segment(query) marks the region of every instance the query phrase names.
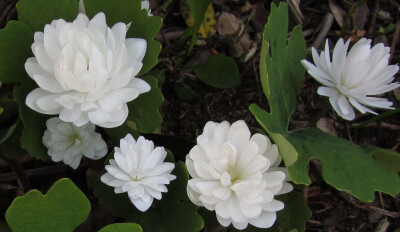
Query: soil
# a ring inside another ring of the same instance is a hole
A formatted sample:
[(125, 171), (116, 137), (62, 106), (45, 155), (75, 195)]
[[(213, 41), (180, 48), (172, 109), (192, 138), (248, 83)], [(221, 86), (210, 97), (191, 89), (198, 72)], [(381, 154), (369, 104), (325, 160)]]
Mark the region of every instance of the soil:
[[(245, 120), (248, 125), (256, 129), (260, 127), (248, 109), (249, 104), (256, 103), (264, 109), (268, 109), (268, 104), (262, 92), (258, 71), (261, 37), (270, 9), (270, 1), (218, 0), (213, 0), (217, 20), (223, 12), (233, 14), (237, 23), (243, 24), (245, 29), (241, 35), (222, 35), (216, 34), (209, 37), (200, 39), (201, 45), (197, 46), (178, 68), (174, 68), (179, 58), (179, 52), (188, 48), (188, 42), (181, 37), (186, 27), (179, 9), (179, 0), (151, 0), (150, 4), (153, 14), (163, 17), (164, 24), (157, 38), (164, 46), (156, 69), (165, 71), (165, 82), (161, 87), (165, 100), (162, 107), (163, 121), (161, 133), (194, 141), (208, 121), (230, 121)], [(335, 0), (329, 1), (310, 0), (306, 1), (294, 0), (293, 5), (298, 4), (298, 10), (290, 7), (290, 29), (302, 22), (308, 49), (314, 46), (320, 50), (328, 37), (330, 41), (330, 48), (341, 37), (357, 40), (362, 37), (372, 38), (374, 43), (384, 42), (386, 46), (392, 47), (391, 64), (400, 63), (400, 48), (398, 31), (400, 31), (400, 4), (395, 0), (387, 0), (357, 1), (363, 3), (358, 5), (354, 0)], [(310, 163), (309, 170), (313, 183), (303, 191), (313, 214), (306, 224), (306, 231), (400, 231), (400, 196), (393, 197), (376, 192), (376, 201), (368, 203), (361, 202), (345, 192), (339, 191), (325, 183), (320, 175), (321, 167), (316, 159)], [(397, 114), (389, 116), (360, 128), (355, 128), (374, 116), (358, 114), (353, 122), (344, 121), (331, 110), (327, 99), (316, 94), (319, 85), (308, 75), (298, 97), (299, 105), (290, 122), (291, 129), (315, 126), (322, 116), (325, 123), (321, 128), (358, 144), (368, 144), (400, 152), (400, 119)], [(231, 89), (220, 89), (208, 86), (197, 79), (191, 67), (204, 61), (212, 54), (223, 54), (233, 57), (238, 65), (242, 81), (239, 87)], [(31, 186), (44, 191), (56, 180), (62, 177), (74, 178), (81, 189), (88, 189), (86, 181), (76, 177), (85, 174), (88, 163), (83, 163), (77, 171), (73, 171), (61, 164), (45, 163), (26, 157), (17, 161), (23, 163), (23, 169), (34, 173), (31, 177)], [(0, 169), (0, 208), (3, 216), (13, 197), (23, 193), (7, 165), (3, 163)], [(0, 27), (4, 27), (7, 21), (18, 18), (15, 8), (16, 0), (0, 0)], [(191, 87), (195, 92), (195, 100), (186, 103), (176, 95), (175, 88), (176, 83), (183, 83)], [(399, 108), (399, 91), (385, 95), (394, 103), (395, 108)], [(92, 216), (94, 220), (99, 215), (110, 215), (99, 206), (94, 206), (99, 213)], [(228, 41), (241, 41), (244, 37), (243, 43), (249, 45), (243, 50), (238, 49), (239, 44)], [(256, 47), (255, 54), (245, 61), (250, 49)], [(353, 12), (343, 27), (339, 23), (346, 20), (346, 15)], [(169, 6), (165, 12), (162, 6), (169, 2)], [(383, 31), (391, 24), (395, 29)], [(398, 73), (396, 79), (400, 80)]]

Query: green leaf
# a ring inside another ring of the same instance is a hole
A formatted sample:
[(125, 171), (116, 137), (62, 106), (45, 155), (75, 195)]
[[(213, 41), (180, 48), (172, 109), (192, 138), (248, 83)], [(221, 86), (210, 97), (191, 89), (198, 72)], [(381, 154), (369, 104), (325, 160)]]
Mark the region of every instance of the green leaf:
[(310, 184), (310, 180), (307, 173), (307, 164), (313, 158), (320, 160), (322, 168), (322, 176), (325, 181), (337, 189), (346, 191), (361, 200), (366, 201), (373, 201), (375, 196), (374, 191), (381, 191), (389, 194), (393, 196), (400, 192), (400, 180), (396, 171), (374, 160), (370, 153), (365, 152), (361, 147), (348, 141), (325, 133), (316, 128), (305, 129), (294, 131), (289, 134), (288, 139), (293, 145), (299, 153), (299, 158), (297, 162), (288, 168), (290, 174), (294, 182), (304, 184)]
[(161, 44), (153, 39), (158, 33), (162, 25), (162, 18), (157, 16), (148, 16), (146, 10), (141, 10), (141, 0), (115, 0), (111, 1), (107, 0), (85, 0), (84, 2), (86, 10), (86, 14), (91, 18), (99, 12), (103, 12), (105, 13), (108, 26), (111, 27), (116, 23), (121, 22), (127, 23), (132, 23), (127, 33), (127, 38), (142, 38), (147, 40), (147, 49), (146, 54), (143, 60), (143, 66), (139, 74), (145, 74), (155, 66), (158, 62), (158, 56), (161, 51)]
[(47, 149), (42, 142), (42, 138), (46, 129), (46, 122), (51, 116), (38, 113), (29, 108), (25, 103), (25, 99), (29, 92), (33, 90), (34, 82), (26, 80), (22, 86), (18, 86), (14, 87), (14, 97), (15, 101), (19, 104), (19, 110), (20, 118), (26, 128), (22, 131), (21, 144), (22, 148), (29, 152), (30, 155), (38, 159), (43, 160), (49, 160), (50, 158), (47, 154)]
[(307, 168), (308, 162), (314, 158), (321, 162), (323, 179), (329, 184), (340, 190), (347, 191), (357, 198), (364, 201), (373, 201), (376, 191), (381, 191), (394, 196), (400, 192), (400, 179), (397, 174), (399, 166), (386, 163), (399, 161), (399, 155), (394, 153), (382, 152), (382, 149), (372, 147), (358, 146), (346, 140), (326, 134), (315, 128), (310, 128), (289, 132), (287, 130), (289, 119), (297, 105), (297, 94), (304, 79), (304, 70), (300, 65), (300, 61), (304, 56), (305, 43), (297, 26), (293, 31), (287, 47), (285, 44), (287, 31), (287, 4), (281, 3), (279, 8), (272, 4), (270, 17), (267, 24), (262, 47), (260, 66), (261, 79), (264, 92), (270, 104), (271, 113), (268, 113), (254, 104), (250, 105), (250, 110), (263, 128), (277, 145), (288, 169), (292, 180), (298, 184), (310, 184), (312, 180), (308, 177)]
[(284, 202), (285, 208), (282, 210), (277, 212), (277, 220), (276, 225), (279, 229), (275, 231), (291, 231), (292, 229), (296, 229), (300, 231), (305, 231), (305, 222), (311, 217), (312, 213), (310, 209), (308, 208), (307, 203), (302, 193), (297, 191), (289, 192), (291, 193), (276, 196), (277, 200)]
[(196, 98), (196, 94), (192, 88), (188, 85), (184, 83), (178, 83), (174, 85), (175, 92), (180, 100), (189, 103), (195, 100)]
[(154, 69), (152, 70), (148, 73), (146, 74), (149, 75), (153, 76), (157, 79), (158, 83), (158, 86), (159, 88), (164, 85), (166, 76), (166, 71), (168, 70), (164, 69)]
[(115, 223), (106, 226), (99, 231), (100, 232), (141, 232), (143, 231), (139, 224), (131, 223)]
[(190, 53), (196, 43), (197, 39), (197, 34), (200, 27), (204, 19), (206, 11), (211, 2), (210, 0), (186, 0), (191, 13), (193, 16), (194, 20), (194, 24), (192, 33), (192, 37), (191, 41), (190, 46), (188, 49), (187, 53)]
[(54, 184), (45, 195), (37, 190), (32, 190), (22, 196), (15, 198), (11, 205), (6, 212), (6, 220), (14, 232), (24, 232), (28, 231), (35, 232), (55, 232), (53, 231), (61, 232), (63, 231), (68, 232), (72, 231), (88, 217), (91, 208), (89, 200), (86, 197), (74, 184), (70, 179), (61, 179)]
[(297, 107), (297, 95), (304, 80), (305, 70), (299, 61), (306, 57), (306, 43), (303, 37), (300, 24), (293, 29), (288, 44), (286, 44), (288, 31), (288, 11), (287, 4), (281, 3), (278, 8), (273, 4), (271, 4), (271, 13), (269, 17), (268, 22), (265, 28), (260, 61), (260, 67), (261, 81), (264, 93), (266, 96), (270, 105), (271, 113), (267, 115), (267, 127), (270, 132), (275, 133), (285, 134), (291, 115)]
[(160, 126), (162, 121), (162, 117), (159, 109), (163, 102), (164, 98), (159, 88), (158, 89), (157, 79), (151, 76), (146, 75), (141, 77), (144, 80), (151, 86), (151, 90), (149, 92), (139, 95), (139, 97), (133, 101), (128, 103), (129, 113), (128, 120), (131, 120), (135, 122), (138, 132), (143, 133), (152, 133)]
[(33, 33), (29, 27), (25, 23), (17, 21), (10, 21), (7, 25), (5, 29), (0, 30), (0, 81), (7, 83), (12, 83), (23, 82), (26, 78), (30, 79), (25, 70), (24, 65), (26, 60), (31, 56), (33, 56), (31, 50), (31, 46), (33, 42)]
[(56, 0), (58, 1), (50, 0), (20, 0), (16, 6), (18, 13), (19, 20), (29, 25), (31, 29), (35, 32), (39, 31), (43, 32), (45, 24), (50, 24), (54, 20), (59, 19), (63, 19), (68, 22), (72, 22), (77, 17), (78, 13), (78, 2), (74, 0)]
[[(163, 194), (161, 201), (154, 200), (153, 205), (150, 209), (145, 212), (141, 212), (136, 209), (130, 201), (126, 193), (120, 194), (115, 194), (113, 188), (106, 185), (98, 179), (94, 185), (94, 193), (101, 204), (115, 215), (126, 219), (129, 221), (137, 223), (141, 225), (144, 231), (186, 232), (198, 232), (203, 226), (203, 221), (200, 215), (197, 214), (197, 206), (193, 205), (187, 196), (186, 189), (187, 182), (189, 177), (186, 167), (182, 162), (178, 162), (175, 167), (172, 173), (178, 177), (167, 186), (168, 192)], [(169, 151), (166, 161), (173, 162), (173, 156)]]
[(196, 66), (195, 69), (196, 76), (203, 82), (208, 85), (219, 88), (233, 88), (238, 86), (241, 82), (238, 68), (235, 62), (231, 57), (227, 57), (223, 55), (214, 55), (208, 60), (203, 64)]
[(395, 172), (400, 172), (400, 154), (389, 150), (377, 148), (377, 147), (366, 145), (362, 145), (361, 148), (366, 152), (371, 155), (372, 158), (388, 167), (392, 168)]

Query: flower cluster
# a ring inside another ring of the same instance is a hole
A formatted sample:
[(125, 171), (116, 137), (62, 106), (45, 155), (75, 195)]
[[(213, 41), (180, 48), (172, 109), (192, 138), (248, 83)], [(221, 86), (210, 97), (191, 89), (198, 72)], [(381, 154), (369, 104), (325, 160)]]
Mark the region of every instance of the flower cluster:
[(236, 229), (245, 229), (249, 223), (260, 228), (270, 228), (276, 220), (276, 212), (284, 208), (284, 204), (274, 199), (275, 195), (286, 193), (292, 190), (292, 186), (286, 182), (287, 177), (285, 168), (277, 167), (281, 161), (277, 146), (272, 144), (266, 136), (259, 134), (252, 135), (244, 121), (237, 121), (231, 125), (227, 122), (218, 123), (209, 122), (205, 125), (203, 133), (197, 139), (197, 144), (189, 153), (186, 158), (186, 164), (189, 172), (193, 179), (189, 180), (187, 190), (189, 198), (198, 206), (203, 206), (209, 210), (215, 210), (219, 223), (226, 227), (232, 223)]
[(347, 120), (353, 120), (355, 117), (354, 107), (362, 113), (370, 112), (369, 113), (377, 114), (368, 107), (387, 109), (392, 109), (392, 103), (386, 99), (377, 97), (370, 97), (373, 95), (379, 95), (392, 90), (400, 86), (400, 83), (392, 83), (395, 75), (400, 68), (396, 65), (388, 65), (390, 49), (381, 43), (377, 44), (371, 48), (371, 40), (363, 38), (356, 43), (347, 54), (350, 40), (344, 43), (343, 39), (339, 39), (333, 51), (332, 62), (330, 57), (328, 40), (325, 45), (325, 49), (319, 56), (315, 48), (312, 48), (312, 54), (315, 65), (303, 59), (302, 63), (312, 77), (324, 86), (318, 88), (318, 94), (329, 97), (329, 100), (335, 111), (343, 118)]
[(101, 176), (101, 181), (108, 185), (115, 187), (115, 193), (120, 193), (127, 192), (130, 199), (137, 209), (144, 212), (151, 206), (154, 198), (160, 200), (162, 196), (162, 192), (167, 192), (166, 185), (176, 178), (174, 175), (170, 174), (175, 165), (173, 163), (163, 162), (166, 157), (167, 153), (163, 147), (155, 147), (152, 141), (146, 140), (143, 136), (139, 137), (137, 141), (129, 134), (125, 138), (120, 140), (120, 147), (115, 147), (114, 159), (109, 160), (110, 164), (105, 167), (108, 172)]
[(48, 154), (55, 163), (61, 161), (75, 169), (79, 166), (82, 156), (95, 160), (102, 158), (106, 155), (108, 150), (105, 141), (102, 139), (100, 134), (95, 132), (95, 125), (88, 123), (82, 126), (78, 127), (71, 123), (61, 121), (59, 118), (55, 117), (50, 119), (46, 122), (47, 128), (43, 137), (43, 143), (48, 149)]
[(38, 112), (52, 115), (59, 114), (60, 119), (66, 122), (72, 122), (77, 126), (81, 126), (89, 122), (99, 126), (108, 128), (120, 126), (126, 119), (128, 115), (128, 108), (126, 103), (135, 99), (141, 94), (150, 91), (150, 86), (144, 81), (135, 77), (142, 68), (142, 61), (145, 55), (147, 45), (145, 39), (131, 38), (125, 39), (128, 28), (125, 23), (117, 23), (111, 29), (107, 26), (104, 13), (98, 13), (91, 21), (85, 14), (79, 14), (72, 23), (59, 19), (45, 26), (44, 32), (35, 32), (32, 47), (34, 57), (28, 58), (25, 64), (25, 68), (29, 76), (38, 84), (39, 88), (34, 89), (26, 98), (26, 103), (29, 107)]

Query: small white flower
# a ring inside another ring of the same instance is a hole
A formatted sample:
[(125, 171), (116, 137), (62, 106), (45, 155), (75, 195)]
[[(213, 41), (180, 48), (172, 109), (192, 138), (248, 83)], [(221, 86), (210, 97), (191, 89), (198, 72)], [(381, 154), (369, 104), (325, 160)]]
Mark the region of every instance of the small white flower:
[(151, 10), (150, 8), (150, 4), (148, 0), (142, 0), (141, 3), (141, 9), (146, 9), (148, 11), (148, 15), (151, 16), (152, 16)]
[(152, 141), (146, 140), (143, 136), (139, 137), (137, 141), (129, 134), (120, 140), (120, 148), (115, 147), (114, 159), (109, 160), (110, 164), (105, 167), (108, 172), (101, 176), (101, 181), (110, 186), (115, 187), (115, 193), (120, 193), (127, 192), (130, 199), (137, 209), (143, 212), (147, 210), (151, 205), (154, 198), (160, 200), (163, 192), (167, 192), (166, 185), (176, 178), (174, 175), (170, 174), (175, 165), (173, 163), (163, 162), (166, 157), (167, 153), (163, 147), (155, 147)]
[(285, 181), (287, 176), (285, 168), (277, 167), (281, 161), (277, 146), (272, 144), (266, 136), (259, 134), (252, 135), (244, 121), (238, 121), (231, 125), (225, 121), (221, 123), (209, 122), (205, 125), (203, 133), (197, 137), (197, 145), (191, 149), (186, 158), (186, 164), (189, 172), (193, 179), (189, 180), (187, 188), (189, 198), (198, 206), (203, 206), (209, 210), (215, 210), (219, 223), (227, 227), (232, 223), (236, 229), (245, 229), (249, 223), (260, 228), (270, 228), (276, 220), (276, 211), (284, 209), (284, 204), (274, 199), (275, 195), (286, 193), (292, 191), (292, 186)]
[(400, 86), (399, 83), (392, 83), (394, 76), (400, 68), (396, 65), (388, 65), (390, 48), (386, 47), (380, 42), (371, 48), (371, 40), (363, 38), (356, 43), (347, 54), (350, 40), (344, 43), (343, 39), (339, 39), (333, 51), (332, 62), (330, 57), (328, 41), (326, 40), (325, 49), (319, 56), (316, 50), (312, 47), (312, 54), (315, 65), (305, 60), (300, 61), (308, 71), (308, 73), (317, 81), (327, 87), (318, 87), (318, 94), (329, 97), (329, 100), (335, 111), (343, 118), (347, 120), (353, 120), (355, 117), (354, 107), (362, 113), (371, 112), (369, 113), (378, 114), (367, 107), (387, 109), (392, 109), (392, 103), (386, 99), (370, 96), (383, 94)]
[(58, 114), (61, 120), (80, 126), (89, 122), (102, 127), (117, 127), (125, 121), (128, 115), (128, 108), (126, 103), (135, 99), (141, 94), (150, 90), (150, 86), (144, 81), (135, 77), (141, 69), (147, 46), (146, 40), (135, 38), (126, 38), (127, 25), (123, 23), (117, 23), (111, 29), (107, 26), (104, 13), (99, 13), (90, 21), (85, 14), (79, 14), (72, 23), (64, 21), (63, 19), (55, 20), (45, 26), (44, 32), (35, 32), (32, 47), (34, 57), (28, 58), (25, 64), (25, 68), (28, 74), (40, 86), (27, 95), (26, 103), (29, 107), (40, 113), (53, 115)]
[(58, 117), (48, 119), (46, 123), (47, 127), (42, 140), (44, 145), (48, 148), (48, 154), (55, 163), (61, 161), (75, 169), (79, 166), (82, 156), (95, 160), (101, 159), (106, 155), (108, 150), (105, 142), (99, 133), (95, 132), (95, 125), (89, 123), (80, 127), (78, 127), (71, 123), (61, 121)]

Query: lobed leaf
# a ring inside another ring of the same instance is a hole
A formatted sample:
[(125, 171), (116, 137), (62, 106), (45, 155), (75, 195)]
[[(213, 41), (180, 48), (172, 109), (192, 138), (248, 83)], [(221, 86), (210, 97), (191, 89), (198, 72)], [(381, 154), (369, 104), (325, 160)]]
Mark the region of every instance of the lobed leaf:
[(37, 190), (32, 190), (22, 196), (15, 198), (5, 214), (6, 221), (14, 232), (24, 232), (28, 231), (35, 232), (46, 232), (63, 231), (68, 232), (72, 231), (88, 217), (91, 208), (89, 200), (86, 197), (75, 185), (71, 180), (63, 178), (56, 182), (45, 195)]

